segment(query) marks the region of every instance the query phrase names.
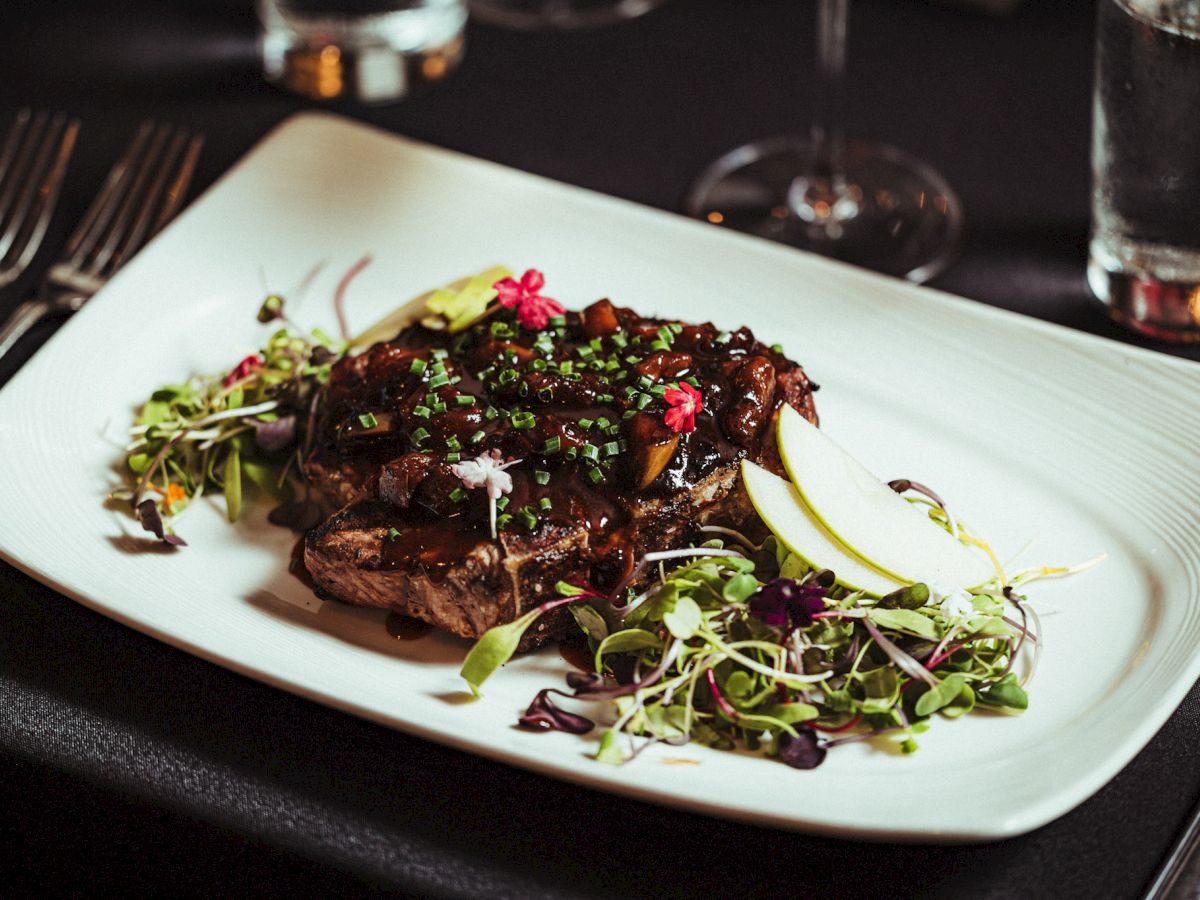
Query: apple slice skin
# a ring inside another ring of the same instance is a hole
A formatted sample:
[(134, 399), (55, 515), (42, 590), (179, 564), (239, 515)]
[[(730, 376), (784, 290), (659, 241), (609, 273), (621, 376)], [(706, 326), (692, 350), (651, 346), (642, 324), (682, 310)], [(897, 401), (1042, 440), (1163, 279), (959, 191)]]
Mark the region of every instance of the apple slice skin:
[(851, 590), (861, 590), (873, 597), (880, 597), (907, 584), (880, 572), (860, 560), (839, 545), (809, 510), (792, 484), (784, 479), (749, 461), (743, 461), (741, 465), (742, 482), (755, 509), (777, 539), (814, 569), (828, 569), (835, 572), (837, 583)]
[(966, 588), (978, 587), (996, 575), (988, 560), (969, 550), (882, 482), (824, 433), (785, 405), (776, 424), (780, 455), (795, 487), (808, 508), (834, 538), (850, 552), (880, 571), (905, 582), (930, 581)]

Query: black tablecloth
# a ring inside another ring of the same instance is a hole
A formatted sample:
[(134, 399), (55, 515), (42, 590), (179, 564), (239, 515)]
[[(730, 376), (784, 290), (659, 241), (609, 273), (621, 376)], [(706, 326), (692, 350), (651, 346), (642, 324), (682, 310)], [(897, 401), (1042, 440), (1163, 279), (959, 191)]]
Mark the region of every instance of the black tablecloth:
[[(1128, 897), (1142, 890), (1200, 792), (1200, 690), (1195, 689), (1147, 748), (1099, 794), (1059, 820), (1024, 837), (980, 846), (865, 845), (765, 830), (648, 806), (548, 780), (384, 729), (229, 673), (91, 613), (7, 566), (0, 565), (0, 828), (7, 851), (0, 867), (0, 893), (343, 894), (382, 888), (423, 895), (536, 895)], [(740, 0), (676, 0), (639, 21), (589, 34), (524, 34), (471, 25), (465, 64), (449, 81), (400, 105), (340, 110), (408, 136), (664, 209), (675, 210), (690, 181), (713, 157), (750, 138), (803, 130), (809, 117), (813, 22), (810, 4)], [(1083, 273), (1087, 225), (1091, 54), (1091, 4), (1030, 0), (1015, 16), (991, 18), (933, 4), (858, 1), (851, 12), (849, 130), (901, 146), (934, 163), (963, 196), (968, 230), (963, 257), (934, 285), (969, 298), (1128, 342), (1087, 294)], [(308, 104), (263, 85), (255, 66), (254, 22), (248, 3), (9, 5), (0, 35), (0, 118), (25, 105), (64, 108), (82, 117), (83, 132), (50, 243), (61, 239), (138, 121), (152, 115), (203, 129), (209, 135), (196, 183), (203, 190), (278, 121)], [(929, 803), (972, 803), (970, 796), (944, 796), (931, 783)], [(36, 342), (0, 367), (6, 380)], [(803, 776), (787, 782), (803, 803)], [(1198, 360), (1200, 351), (1156, 347)]]

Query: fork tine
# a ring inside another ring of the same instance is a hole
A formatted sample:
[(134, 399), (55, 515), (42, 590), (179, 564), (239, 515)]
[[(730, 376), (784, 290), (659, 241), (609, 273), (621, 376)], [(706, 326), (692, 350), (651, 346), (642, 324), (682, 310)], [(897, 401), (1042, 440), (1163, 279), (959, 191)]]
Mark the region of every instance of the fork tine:
[(39, 111), (34, 117), (31, 125), (23, 131), (22, 140), (16, 150), (15, 158), (6, 173), (7, 177), (0, 193), (0, 221), (6, 219), (20, 187), (26, 183), (26, 172), (40, 138), (42, 129), (46, 122), (47, 116), (44, 111)]
[(66, 125), (53, 163), (38, 188), (38, 212), (32, 228), (25, 239), (23, 249), (19, 251), (16, 261), (7, 273), (0, 274), (0, 286), (13, 280), (24, 272), (39, 248), (44, 237), (56, 205), (69, 161), (73, 151), (80, 126), (79, 119), (71, 119)]
[(156, 129), (148, 149), (138, 164), (131, 186), (125, 193), (115, 218), (110, 223), (101, 246), (81, 270), (84, 275), (100, 276), (115, 252), (119, 243), (126, 233), (135, 205), (143, 194), (147, 182), (157, 166), (171, 129), (169, 125), (161, 124)]
[(100, 237), (116, 209), (130, 180), (131, 169), (153, 129), (153, 123), (148, 121), (142, 123), (124, 154), (113, 166), (97, 196), (66, 244), (63, 256), (72, 268), (80, 265)]
[(204, 135), (198, 134), (191, 138), (183, 159), (175, 178), (167, 190), (163, 205), (148, 236), (153, 237), (170, 221), (179, 210), (196, 167), (199, 155), (204, 144)]
[(19, 111), (6, 136), (4, 146), (0, 153), (0, 185), (11, 177), (10, 166), (28, 126), (31, 115), (30, 109), (24, 108)]
[(124, 239), (112, 257), (111, 264), (114, 271), (141, 246), (151, 222), (151, 218), (171, 172), (188, 136), (184, 129), (177, 129), (159, 164), (153, 179), (143, 198), (133, 223)]
[(24, 180), (14, 207), (9, 216), (7, 226), (0, 235), (0, 261), (4, 260), (12, 249), (24, 227), (27, 219), (41, 193), (41, 184), (55, 157), (55, 150), (65, 123), (65, 115), (58, 113), (51, 120), (42, 137), (29, 170), (25, 173)]

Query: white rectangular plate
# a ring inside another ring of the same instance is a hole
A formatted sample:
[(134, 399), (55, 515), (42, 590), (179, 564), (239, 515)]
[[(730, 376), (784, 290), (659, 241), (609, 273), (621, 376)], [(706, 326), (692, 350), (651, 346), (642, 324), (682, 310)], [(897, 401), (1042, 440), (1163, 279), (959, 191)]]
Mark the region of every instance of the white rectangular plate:
[[(307, 697), (444, 743), (592, 787), (722, 816), (849, 837), (979, 841), (1022, 833), (1059, 816), (1094, 793), (1146, 744), (1200, 673), (1200, 610), (1196, 565), (1200, 552), (1200, 367), (1057, 328), (676, 217), (407, 141), (332, 117), (308, 114), (282, 125), (134, 260), (0, 392), (0, 553), (14, 564), (96, 610), (207, 659)], [(566, 665), (552, 649), (520, 659), (489, 680), (483, 700), (466, 703), (457, 670), (467, 644), (441, 635), (404, 643), (387, 637), (381, 614), (318, 601), (286, 571), (292, 535), (266, 524), (261, 511), (231, 528), (214, 500), (191, 509), (177, 524), (191, 546), (172, 552), (150, 543), (127, 515), (102, 504), (119, 479), (120, 441), (136, 405), (159, 383), (223, 369), (259, 346), (269, 328), (254, 321), (266, 290), (288, 292), (318, 260), (328, 261), (292, 317), (333, 331), (330, 297), (340, 274), (367, 252), (375, 258), (348, 291), (351, 326), (361, 328), (404, 299), (498, 262), (547, 272), (547, 293), (576, 308), (604, 295), (640, 311), (752, 328), (766, 342), (779, 342), (824, 386), (817, 398), (824, 427), (879, 474), (930, 483), (1016, 565), (1077, 563), (1106, 550), (1108, 562), (1087, 574), (1031, 589), (1045, 624), (1043, 664), (1031, 684), (1028, 713), (935, 721), (914, 756), (862, 744), (837, 749), (820, 769), (803, 773), (762, 758), (695, 747), (655, 748), (620, 769), (590, 760), (594, 739), (514, 728), (517, 716), (540, 687), (560, 684)]]

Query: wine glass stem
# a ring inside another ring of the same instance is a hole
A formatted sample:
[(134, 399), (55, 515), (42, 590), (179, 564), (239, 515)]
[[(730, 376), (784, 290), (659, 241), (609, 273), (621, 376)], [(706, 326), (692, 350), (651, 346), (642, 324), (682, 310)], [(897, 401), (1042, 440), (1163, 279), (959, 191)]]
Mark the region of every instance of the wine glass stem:
[(844, 164), (845, 143), (843, 125), (848, 9), (848, 0), (819, 0), (817, 15), (817, 70), (815, 79), (814, 116), (810, 132), (811, 156), (808, 171), (799, 174), (789, 188), (788, 201), (792, 213), (806, 222), (822, 228), (836, 228), (838, 223), (854, 217), (860, 211), (853, 188), (847, 185)]

